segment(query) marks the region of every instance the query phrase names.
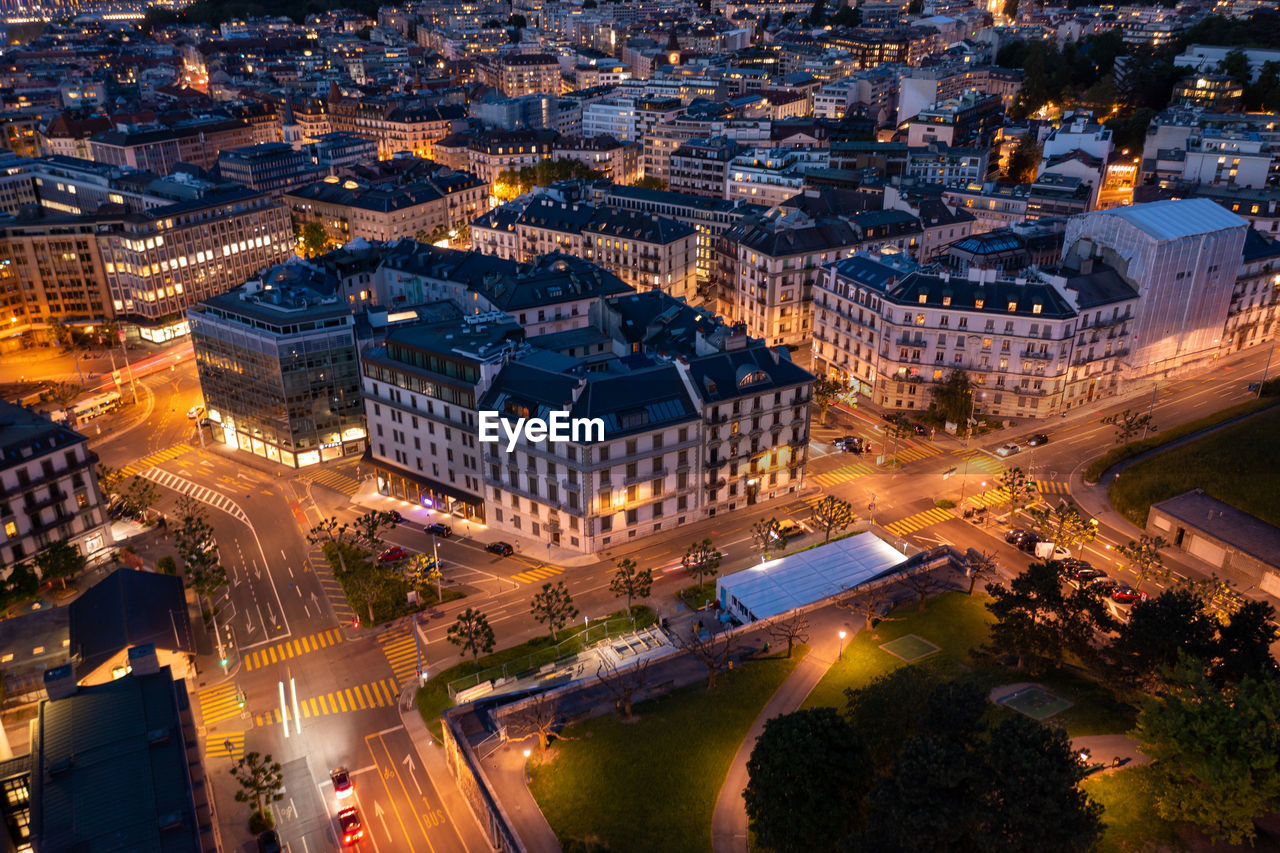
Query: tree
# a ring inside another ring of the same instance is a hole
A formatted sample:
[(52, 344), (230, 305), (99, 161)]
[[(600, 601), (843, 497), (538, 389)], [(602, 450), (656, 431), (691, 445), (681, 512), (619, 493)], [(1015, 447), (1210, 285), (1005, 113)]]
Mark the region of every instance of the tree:
[(751, 753), (748, 763), (749, 782), (743, 793), (748, 818), (759, 845), (781, 853), (801, 853), (831, 849), (855, 828), (861, 800), (871, 777), (860, 769), (865, 764), (866, 750), (858, 734), (833, 708), (818, 707), (768, 719)]
[(1009, 507), (1010, 518), (1030, 503), (1035, 493), (1035, 485), (1020, 467), (1014, 467), (1003, 472), (996, 480), (996, 489)]
[(1125, 561), (1127, 568), (1137, 576), (1136, 588), (1140, 590), (1146, 581), (1154, 578), (1167, 583), (1171, 572), (1165, 567), (1160, 551), (1168, 543), (1161, 537), (1142, 534), (1138, 540), (1131, 540), (1127, 543), (1118, 547), (1118, 552)]
[(1157, 696), (1143, 697), (1134, 734), (1145, 754), (1151, 756), (1157, 811), (1166, 820), (1191, 822), (1216, 840), (1238, 845), (1255, 837), (1254, 819), (1271, 810), (1280, 794), (1280, 729), (1275, 722), (1280, 716), (1280, 679), (1246, 680), (1220, 688), (1207, 678), (1199, 666), (1187, 661), (1170, 673), (1168, 688)]
[(845, 390), (844, 386), (836, 380), (828, 377), (818, 377), (814, 382), (812, 388), (812, 398), (818, 409), (820, 414), (821, 423), (825, 425), (829, 406), (838, 399)]
[(1227, 53), (1225, 57), (1218, 64), (1219, 73), (1231, 77), (1241, 83), (1246, 84), (1250, 82), (1252, 76), (1251, 65), (1248, 54), (1240, 48), (1236, 48)]
[(1092, 542), (1097, 536), (1097, 524), (1095, 520), (1085, 520), (1074, 506), (1063, 501), (1053, 508), (1033, 508), (1029, 510), (1035, 530), (1041, 540), (1052, 543), (1055, 548), (1067, 550)]
[(340, 525), (336, 517), (330, 517), (313, 526), (306, 536), (308, 543), (314, 546), (322, 546), (326, 543), (332, 543), (337, 554), (340, 566), (344, 574), (348, 571), (345, 559), (343, 545), (347, 543), (351, 533), (349, 525), (344, 523)]
[(1277, 664), (1271, 653), (1271, 647), (1279, 635), (1274, 624), (1275, 609), (1268, 601), (1251, 600), (1244, 603), (1225, 623), (1219, 626), (1216, 653), (1209, 675), (1219, 683), (1236, 682), (1248, 678), (1259, 680), (1275, 678), (1278, 673)]
[(1147, 601), (1136, 604), (1131, 610), (1129, 618), (1118, 626), (1117, 635), (1107, 650), (1111, 663), (1122, 671), (1127, 678), (1151, 686), (1162, 679), (1165, 672), (1175, 665), (1182, 656), (1208, 662), (1213, 656), (1215, 644), (1215, 623), (1205, 612), (1203, 602), (1194, 591), (1187, 589), (1170, 589)]
[(822, 530), (824, 534), (824, 544), (829, 543), (833, 532), (841, 532), (857, 520), (850, 503), (834, 496), (828, 495), (819, 500), (812, 508), (810, 520), (815, 529)]
[(308, 221), (301, 227), (301, 236), (304, 250), (307, 256), (315, 256), (324, 252), (328, 244), (328, 234), (323, 224), (317, 221)]
[(178, 502), (179, 525), (174, 534), (179, 556), (182, 560), (188, 576), (188, 586), (197, 594), (211, 603), (221, 589), (228, 584), (225, 569), (220, 565), (218, 550), (206, 512), (200, 504), (188, 495), (183, 495)]
[[(1035, 179), (1042, 156), (1042, 148), (1037, 143), (1033, 134), (1029, 132), (1021, 137), (1007, 160), (1003, 182), (1009, 184), (1029, 184)], [(1009, 0), (1015, 4), (1018, 0)]]
[(807, 615), (796, 610), (791, 616), (770, 623), (765, 629), (766, 634), (776, 640), (786, 642), (788, 660), (792, 657), (794, 643), (806, 643), (809, 637)]
[[(862, 17), (861, 10), (852, 6), (844, 5), (832, 16), (830, 22), (833, 26), (842, 27), (856, 27), (861, 23)], [(761, 28), (766, 29), (767, 25)]]
[(67, 579), (75, 577), (86, 565), (86, 558), (77, 547), (64, 540), (59, 540), (54, 542), (43, 551), (35, 556), (34, 562), (39, 571), (41, 580), (45, 582), (60, 581), (62, 587), (65, 591)]
[(1095, 656), (1094, 640), (1097, 630), (1109, 630), (1114, 624), (1103, 601), (1088, 587), (1073, 591), (1071, 595), (1064, 595), (1060, 569), (1056, 562), (1031, 563), (1028, 569), (1012, 579), (1007, 589), (1002, 583), (989, 584), (985, 587), (992, 599), (986, 606), (996, 619), (991, 628), (988, 650), (994, 654), (1014, 654), (1017, 668), (1025, 668), (1035, 674), (1046, 668), (1060, 665), (1068, 651), (1087, 659)]
[(939, 413), (948, 421), (963, 425), (967, 432), (969, 419), (973, 416), (974, 395), (974, 384), (964, 369), (956, 369), (951, 371), (943, 381), (930, 386), (930, 393)]
[(558, 630), (580, 615), (578, 609), (573, 605), (572, 597), (562, 581), (553, 586), (549, 583), (544, 584), (540, 592), (535, 594), (531, 602), (530, 611), (537, 621), (549, 625), (553, 640), (557, 638)]
[[(235, 796), (236, 802), (253, 803), (255, 815), (267, 816), (267, 806), (284, 798), (282, 766), (277, 762), (273, 762), (271, 754), (261, 754), (256, 751), (250, 751), (242, 756), (230, 770), (240, 787)], [(265, 824), (270, 825), (269, 818)]]
[(993, 577), (997, 574), (998, 566), (994, 554), (989, 552), (980, 552), (970, 548), (964, 559), (965, 574), (969, 581), (968, 595), (972, 596), (977, 583), (981, 578)]
[(890, 618), (885, 615), (892, 603), (886, 584), (880, 584), (873, 586), (862, 586), (854, 588), (845, 598), (836, 600), (839, 606), (862, 618), (869, 628), (874, 629), (880, 622)]
[(144, 517), (150, 509), (159, 500), (159, 491), (157, 486), (149, 480), (138, 475), (134, 475), (130, 480), (122, 499), (131, 511), (140, 517)]
[(457, 615), (455, 622), (447, 629), (447, 640), (461, 649), (460, 654), (472, 653), (473, 662), (477, 661), (479, 653), (492, 653), (495, 643), (495, 634), (487, 619), (486, 615), (477, 609), (468, 608)]
[(752, 535), (753, 549), (761, 558), (762, 562), (767, 562), (775, 550), (785, 548), (786, 542), (785, 538), (781, 532), (780, 525), (776, 518), (768, 518), (754, 523), (752, 527)]
[(903, 574), (899, 578), (900, 583), (909, 589), (918, 599), (920, 612), (925, 611), (928, 597), (943, 589), (945, 585), (934, 570), (917, 570)]
[(681, 559), (681, 563), (686, 572), (699, 584), (703, 583), (704, 578), (715, 578), (721, 562), (722, 554), (714, 546), (711, 539), (708, 538), (690, 545)]
[(639, 188), (663, 191), (667, 190), (667, 182), (664, 180), (655, 176), (645, 176), (633, 182), (632, 186)]
[(442, 588), (442, 571), (435, 557), (424, 553), (415, 553), (403, 565), (404, 576), (411, 586), (421, 594), (430, 587), (432, 583), (436, 584), (437, 601), (443, 601)]
[(35, 597), (39, 593), (40, 579), (31, 565), (25, 562), (19, 562), (11, 570), (8, 578), (3, 581), (5, 601), (10, 604), (28, 600)]
[(540, 752), (544, 754), (552, 736), (563, 737), (561, 731), (566, 721), (556, 701), (543, 693), (538, 693), (524, 701), (524, 705), (507, 719), (506, 725), (508, 739), (512, 741), (520, 741), (533, 737), (537, 738)]
[(648, 598), (651, 593), (653, 582), (652, 569), (639, 570), (636, 561), (630, 557), (616, 561), (617, 570), (610, 583), (610, 590), (617, 597), (625, 596), (627, 601), (627, 612), (631, 612), (632, 597), (643, 598)]
[(104, 463), (99, 463), (97, 470), (97, 474), (99, 487), (103, 494), (110, 498), (116, 491), (123, 478), (123, 473), (120, 469), (109, 466)]
[(1152, 422), (1151, 415), (1147, 413), (1136, 412), (1129, 409), (1102, 418), (1101, 423), (1114, 426), (1116, 444), (1128, 445), (1131, 439), (1140, 432), (1153, 432), (1158, 429)]
[(1007, 20), (1016, 20), (1019, 6), (1019, 0), (1005, 0), (1002, 10), (1002, 13)]
[(904, 666), (879, 676), (862, 688), (846, 688), (845, 717), (867, 745), (869, 768), (877, 773), (889, 770), (905, 739), (915, 735), (925, 716), (931, 696), (939, 683), (938, 677), (926, 667)]
[(381, 532), (396, 525), (396, 516), (388, 511), (368, 511), (354, 521), (354, 529), (356, 541), (363, 547), (375, 554), (382, 546)]
[(632, 708), (634, 698), (648, 683), (649, 669), (652, 659), (646, 659), (634, 665), (623, 667), (602, 658), (596, 670), (596, 677), (615, 698), (616, 704), (623, 713), (625, 719), (635, 719)]
[(528, 25), (526, 17), (521, 14), (513, 13), (509, 18), (507, 22), (507, 26), (522, 29), (527, 27)]
[(174, 557), (165, 554), (156, 560), (156, 570), (158, 573), (172, 576), (177, 574), (177, 567)]
[(892, 464), (897, 466), (897, 450), (900, 439), (908, 435), (909, 429), (905, 418), (900, 416), (886, 425), (886, 435), (893, 440), (892, 449)]
[(683, 634), (673, 633), (672, 640), (677, 647), (689, 653), (707, 668), (708, 682), (707, 688), (709, 693), (714, 690), (716, 677), (720, 671), (728, 668), (734, 647), (733, 638), (727, 631), (717, 634), (708, 632), (705, 638), (695, 626), (687, 638)]
[(806, 19), (806, 22), (815, 26), (821, 25), (825, 20), (825, 0), (814, 0), (813, 5)]

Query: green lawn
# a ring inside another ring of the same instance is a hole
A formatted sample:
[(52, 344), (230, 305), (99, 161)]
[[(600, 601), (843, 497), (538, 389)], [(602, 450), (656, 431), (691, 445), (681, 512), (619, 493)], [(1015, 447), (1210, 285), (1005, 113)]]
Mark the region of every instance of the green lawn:
[(1133, 441), (1126, 445), (1114, 447), (1106, 453), (1092, 461), (1083, 475), (1086, 482), (1095, 484), (1109, 468), (1118, 463), (1191, 434), (1231, 419), (1277, 405), (1277, 400), (1264, 396), (1260, 399), (1250, 400), (1186, 423), (1160, 431), (1146, 438)]
[(1126, 468), (1109, 486), (1108, 495), (1113, 506), (1139, 527), (1145, 527), (1149, 505), (1200, 487), (1210, 495), (1273, 524), (1280, 525), (1280, 490), (1274, 486), (1280, 479), (1280, 406), (1184, 445), (1169, 450)]
[(1104, 807), (1103, 821), (1106, 830), (1098, 849), (1100, 853), (1129, 853), (1127, 851), (1180, 849), (1181, 845), (1176, 825), (1163, 820), (1157, 814), (1149, 767), (1140, 766), (1088, 778), (1081, 784), (1085, 792)]
[(699, 584), (691, 585), (680, 590), (677, 594), (678, 598), (688, 607), (692, 610), (701, 609), (707, 602), (716, 600), (716, 582), (714, 578)]
[[(1004, 684), (1031, 681), (1041, 684), (1073, 705), (1046, 721), (1063, 728), (1072, 736), (1126, 732), (1133, 726), (1135, 709), (1117, 700), (1108, 688), (1086, 676), (1064, 671), (1033, 679), (1024, 673), (973, 661), (969, 651), (985, 643), (992, 619), (985, 607), (987, 596), (980, 592), (971, 597), (960, 592), (950, 592), (929, 601), (927, 610), (921, 614), (915, 601), (902, 606), (872, 632), (863, 629), (847, 644), (842, 661), (835, 663), (806, 699), (803, 707), (829, 706), (844, 710), (846, 688), (864, 686), (879, 676), (906, 665), (921, 666), (948, 678), (966, 674), (988, 689)], [(942, 650), (910, 664), (880, 648), (884, 644), (912, 634), (939, 646)]]
[(711, 825), (715, 802), (729, 765), (760, 709), (803, 656), (798, 653), (790, 660), (779, 657), (760, 659), (719, 675), (715, 693), (708, 693), (703, 682), (635, 706), (639, 721), (626, 724), (614, 713), (569, 728), (565, 733), (572, 740), (560, 740), (544, 765), (531, 760), (532, 792), (560, 840), (593, 838), (617, 853), (708, 851), (711, 846)]
[[(370, 627), (446, 602), (464, 598), (467, 594), (461, 589), (450, 587), (443, 588), (443, 598), (438, 600), (436, 584), (432, 583), (419, 590), (420, 604), (416, 607), (407, 604), (407, 593), (413, 588), (399, 569), (375, 563), (369, 551), (343, 543), (343, 559), (339, 559), (336, 543), (325, 543), (322, 549), (336, 580), (341, 584), (350, 607)], [(343, 570), (343, 560), (348, 570)]]

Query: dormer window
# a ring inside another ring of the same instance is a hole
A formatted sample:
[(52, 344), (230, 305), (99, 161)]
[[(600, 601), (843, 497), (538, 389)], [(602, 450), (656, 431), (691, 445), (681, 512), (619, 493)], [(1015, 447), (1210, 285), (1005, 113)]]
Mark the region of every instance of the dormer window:
[(1033, 314), (1040, 314), (1042, 310), (1042, 305), (1039, 303), (1033, 303)]
[(951, 296), (943, 296), (942, 301), (942, 305), (945, 307), (950, 307), (952, 300)]
[(918, 301), (921, 305), (927, 303), (927, 294), (921, 293), (918, 297)]
[(977, 298), (975, 301), (975, 308), (979, 310), (983, 309), (985, 302), (985, 300), (981, 298)]
[(1007, 304), (1007, 310), (1014, 313), (1017, 309), (1017, 301), (1009, 301)]

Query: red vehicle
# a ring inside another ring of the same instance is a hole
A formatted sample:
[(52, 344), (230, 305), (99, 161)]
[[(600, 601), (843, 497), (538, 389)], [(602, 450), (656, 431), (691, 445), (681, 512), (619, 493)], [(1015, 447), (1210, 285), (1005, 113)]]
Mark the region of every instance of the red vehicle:
[(350, 807), (338, 812), (341, 842), (343, 846), (352, 846), (364, 837), (364, 832), (357, 808)]
[(400, 546), (393, 546), (380, 554), (378, 558), (379, 562), (387, 563), (400, 561), (408, 557), (409, 553), (406, 549)]
[(1146, 592), (1134, 589), (1124, 582), (1119, 582), (1111, 591), (1111, 597), (1115, 602), (1130, 604), (1136, 603), (1148, 600), (1149, 596)]

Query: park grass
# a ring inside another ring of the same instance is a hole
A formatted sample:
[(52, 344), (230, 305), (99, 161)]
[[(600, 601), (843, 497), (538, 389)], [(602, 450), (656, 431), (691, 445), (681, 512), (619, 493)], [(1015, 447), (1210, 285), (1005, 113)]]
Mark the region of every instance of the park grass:
[(1138, 527), (1145, 527), (1150, 505), (1201, 487), (1209, 495), (1275, 525), (1280, 525), (1280, 454), (1280, 406), (1129, 466), (1108, 487), (1108, 497), (1113, 506)]
[(1278, 405), (1277, 399), (1265, 397), (1251, 400), (1159, 432), (1147, 438), (1116, 447), (1092, 461), (1084, 472), (1083, 478), (1089, 484), (1097, 483), (1110, 468), (1129, 459), (1202, 430), (1208, 429), (1229, 420)]
[[(321, 548), (336, 580), (342, 586), (349, 605), (354, 613), (363, 621), (369, 620), (372, 611), (371, 627), (447, 602), (466, 597), (466, 592), (455, 587), (443, 588), (443, 598), (438, 598), (436, 585), (432, 583), (419, 591), (420, 602), (416, 607), (407, 603), (407, 593), (413, 588), (398, 569), (377, 564), (367, 550), (345, 543), (326, 542)], [(367, 591), (358, 578), (369, 578), (373, 581)], [(343, 548), (342, 561), (338, 555), (338, 547)], [(343, 571), (343, 559), (348, 570)]]
[[(848, 642), (842, 660), (834, 663), (802, 704), (806, 708), (829, 706), (843, 711), (846, 705), (845, 689), (864, 687), (878, 677), (906, 665), (920, 666), (942, 678), (968, 677), (986, 691), (1005, 684), (1033, 681), (1074, 704), (1044, 722), (1065, 729), (1070, 736), (1120, 733), (1132, 729), (1136, 710), (1121, 701), (1104, 685), (1080, 673), (1066, 669), (1036, 677), (984, 661), (975, 661), (970, 653), (986, 643), (993, 620), (985, 605), (990, 598), (981, 592), (972, 596), (953, 591), (929, 600), (928, 607), (922, 614), (914, 601), (895, 609), (889, 620), (881, 622), (873, 632), (863, 628)], [(940, 647), (940, 651), (910, 664), (882, 649), (882, 645), (912, 633)], [(999, 707), (994, 713), (1016, 713)]]
[(713, 579), (681, 589), (677, 594), (678, 598), (691, 610), (700, 610), (707, 602), (716, 600), (716, 580)]
[[(426, 724), (438, 739), (442, 734), (440, 719), (443, 712), (455, 704), (448, 691), (448, 685), (453, 681), (496, 667), (530, 658), (530, 665), (535, 667), (579, 651), (584, 647), (583, 635), (589, 628), (577, 626), (560, 631), (558, 641), (547, 635), (539, 636), (514, 646), (481, 656), (475, 661), (465, 660), (432, 675), (417, 692), (417, 707)], [(633, 605), (632, 610), (637, 630), (657, 623), (657, 613), (648, 605)], [(625, 611), (621, 610), (595, 622), (596, 626), (624, 616)], [(591, 637), (593, 641), (604, 638), (592, 630)]]
[(635, 706), (637, 722), (625, 723), (614, 713), (569, 727), (544, 762), (530, 761), (531, 791), (563, 845), (573, 839), (594, 839), (616, 853), (659, 851), (674, 853), (710, 850), (713, 809), (730, 764), (760, 710), (803, 657), (803, 651), (789, 660), (779, 655), (753, 660), (719, 675), (711, 694), (702, 681)]
[(1178, 849), (1182, 847), (1177, 825), (1162, 819), (1157, 812), (1151, 770), (1149, 766), (1138, 766), (1087, 778), (1080, 785), (1089, 797), (1103, 806), (1104, 834), (1098, 847), (1099, 853), (1125, 853), (1129, 851)]
[(844, 689), (864, 687), (877, 677), (909, 664), (882, 649), (881, 645), (909, 634), (915, 634), (941, 648), (940, 652), (923, 658), (916, 664), (944, 674), (957, 674), (968, 665), (969, 651), (985, 642), (992, 619), (984, 605), (987, 600), (986, 594), (978, 593), (971, 597), (959, 592), (950, 592), (929, 600), (926, 611), (919, 612), (917, 603), (913, 601), (897, 609), (873, 630), (864, 629), (855, 634), (845, 647), (842, 660), (836, 661), (810, 693), (803, 704), (805, 708), (828, 706), (843, 710), (846, 705)]

